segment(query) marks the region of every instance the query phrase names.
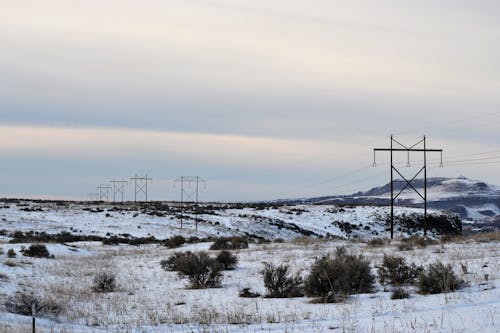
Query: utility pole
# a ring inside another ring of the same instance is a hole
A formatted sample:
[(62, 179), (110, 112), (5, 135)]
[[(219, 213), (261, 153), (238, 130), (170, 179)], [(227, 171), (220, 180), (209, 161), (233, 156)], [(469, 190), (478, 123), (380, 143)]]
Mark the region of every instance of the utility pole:
[(97, 201), (99, 198), (99, 193), (91, 192), (93, 193), (88, 193), (89, 199), (89, 201)]
[(99, 201), (108, 201), (109, 199), (109, 189), (113, 188), (112, 187), (107, 185), (102, 185), (102, 184), (96, 187), (98, 191), (99, 197)]
[(183, 228), (184, 206), (184, 201), (185, 197), (190, 201), (195, 203), (195, 229), (197, 232), (198, 220), (198, 213), (199, 191), (199, 184), (203, 183), (206, 189), (206, 181), (198, 176), (182, 176), (174, 181), (174, 188), (177, 183), (180, 183), (180, 200), (181, 212), (180, 221), (181, 229)]
[[(391, 203), (390, 227), (391, 239), (393, 239), (394, 229), (394, 204), (397, 198), (401, 195), (403, 191), (409, 187), (415, 191), (420, 196), (424, 202), (424, 236), (426, 236), (428, 227), (427, 222), (427, 152), (439, 152), (441, 155), (441, 167), (443, 163), (442, 155), (443, 149), (426, 149), (426, 136), (421, 140), (409, 147), (400, 143), (391, 135), (390, 140), (390, 148), (374, 148), (374, 157), (373, 166), (376, 166), (376, 151), (390, 151), (390, 165), (391, 187), (391, 196), (390, 205)], [(406, 152), (407, 156), (407, 166), (410, 167), (410, 152), (423, 152), (423, 165), (415, 175), (411, 179), (407, 179), (396, 167), (393, 160), (393, 152)], [(394, 171), (406, 182), (405, 186), (401, 189), (397, 195), (394, 195)], [(420, 193), (412, 183), (423, 171), (424, 183), (424, 193)], [(402, 148), (394, 148), (392, 143), (395, 143)], [(423, 148), (417, 148), (417, 147), (423, 143)]]
[(145, 200), (147, 203), (148, 199), (148, 182), (152, 182), (152, 178), (148, 178), (147, 174), (146, 176), (140, 177), (136, 175), (130, 179), (134, 181), (135, 194), (134, 195), (134, 202), (137, 202), (137, 195), (141, 193), (145, 194)]
[(121, 192), (121, 201), (123, 204), (124, 200), (124, 187), (127, 182), (128, 184), (128, 181), (121, 179), (123, 180), (114, 180), (114, 179), (109, 182), (112, 183), (113, 191), (113, 202), (117, 201), (116, 200), (116, 194), (120, 194)]

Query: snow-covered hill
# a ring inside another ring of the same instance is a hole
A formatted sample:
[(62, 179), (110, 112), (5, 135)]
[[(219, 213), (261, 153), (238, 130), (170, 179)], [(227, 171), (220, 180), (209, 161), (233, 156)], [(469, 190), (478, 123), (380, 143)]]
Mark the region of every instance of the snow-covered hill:
[[(168, 238), (174, 235), (204, 237), (241, 235), (272, 240), (280, 238), (289, 239), (305, 236), (331, 238), (362, 238), (387, 237), (387, 222), (389, 210), (385, 207), (371, 206), (304, 205), (248, 204), (203, 204), (196, 210), (190, 206), (182, 212), (178, 204), (161, 202), (134, 204), (88, 203), (49, 201), (4, 200), (0, 205), (1, 228), (4, 235), (10, 235), (16, 231), (27, 232), (32, 231), (53, 234), (64, 232), (79, 235), (90, 235), (103, 237), (118, 236)], [(396, 224), (396, 235), (405, 236), (422, 233), (420, 226), (407, 218), (405, 223)], [(397, 218), (422, 215), (422, 209), (401, 207), (396, 209)], [(437, 216), (442, 215), (440, 211), (430, 211)], [(434, 229), (430, 234), (438, 234), (440, 230)]]
[[(429, 178), (427, 182), (427, 191), (428, 207), (433, 209), (442, 210), (457, 214), (465, 220), (494, 224), (496, 220), (500, 217), (500, 189), (496, 186), (487, 184), (483, 182), (469, 179), (464, 177), (456, 178)], [(390, 183), (374, 188), (364, 192), (358, 192), (354, 194), (346, 196), (333, 196), (307, 199), (305, 202), (310, 203), (334, 204), (336, 203), (370, 205), (370, 204), (387, 205), (390, 203)], [(397, 204), (401, 206), (418, 207), (422, 207), (422, 200), (415, 191), (408, 187), (398, 198)], [(407, 183), (403, 180), (394, 180), (394, 193), (397, 194)], [(411, 184), (423, 194), (424, 186), (423, 179), (417, 179)]]

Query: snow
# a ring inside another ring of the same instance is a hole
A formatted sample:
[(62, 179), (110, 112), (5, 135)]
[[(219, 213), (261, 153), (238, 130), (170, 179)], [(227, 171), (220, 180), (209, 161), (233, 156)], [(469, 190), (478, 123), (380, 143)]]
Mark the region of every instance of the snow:
[[(66, 230), (73, 233), (99, 235), (128, 233), (136, 237), (153, 236), (163, 238), (178, 234), (204, 236), (255, 234), (285, 241), (259, 244), (251, 243), (248, 249), (233, 251), (239, 258), (238, 269), (224, 272), (223, 288), (194, 290), (187, 288), (187, 281), (176, 273), (162, 270), (159, 262), (178, 251), (207, 251), (214, 257), (218, 252), (209, 250), (210, 242), (190, 244), (174, 249), (155, 244), (138, 246), (118, 245), (104, 245), (100, 242), (79, 242), (67, 244), (46, 244), (54, 259), (24, 257), (20, 252), (22, 246), (27, 247), (31, 244), (10, 244), (8, 235), (0, 238), (0, 303), (0, 328), (7, 332), (30, 331), (31, 318), (8, 313), (3, 306), (5, 300), (23, 287), (29, 286), (43, 297), (53, 297), (63, 310), (56, 316), (36, 319), (40, 331), (63, 332), (342, 332), (498, 332), (500, 312), (500, 248), (497, 241), (479, 242), (472, 238), (456, 243), (441, 243), (407, 251), (398, 251), (396, 240), (381, 247), (370, 247), (365, 239), (386, 236), (384, 221), (388, 210), (383, 207), (345, 207), (304, 205), (275, 207), (271, 209), (249, 208), (223, 208), (201, 214), (198, 231), (194, 231), (194, 215), (188, 213), (182, 230), (174, 213), (159, 217), (135, 210), (112, 211), (113, 204), (96, 205), (41, 203), (27, 201), (1, 209), (2, 228), (8, 234), (17, 230), (56, 233)], [(354, 254), (361, 254), (370, 261), (374, 274), (385, 253), (404, 256), (409, 263), (424, 265), (440, 260), (451, 264), (454, 270), (467, 284), (466, 288), (452, 293), (433, 295), (420, 295), (410, 287), (411, 299), (390, 300), (391, 292), (377, 283), (375, 293), (351, 296), (345, 303), (329, 304), (314, 304), (306, 297), (283, 299), (238, 297), (239, 291), (245, 287), (264, 295), (266, 291), (260, 274), (265, 262), (289, 265), (292, 272), (305, 277), (315, 259), (333, 251), (342, 245)], [(118, 289), (110, 293), (96, 293), (92, 291), (93, 276), (100, 271), (116, 272)], [(292, 225), (322, 236), (329, 234), (341, 239), (322, 239), (307, 237), (293, 230)], [(348, 234), (332, 222), (351, 222), (362, 227)], [(397, 207), (396, 214), (411, 214), (422, 210)], [(7, 258), (6, 252), (11, 248), (17, 252), (16, 258)], [(105, 208), (101, 213), (83, 209)], [(281, 227), (269, 225), (275, 222), (282, 223)]]
[[(144, 211), (137, 207), (122, 207), (109, 204), (85, 204), (69, 203), (65, 206), (49, 203), (40, 204), (35, 202), (25, 201), (20, 205), (10, 204), (8, 208), (0, 209), (0, 218), (2, 222), (2, 229), (10, 231), (57, 233), (64, 232), (80, 235), (110, 236), (127, 234), (136, 237), (147, 237), (152, 236), (162, 239), (176, 235), (204, 237), (211, 236), (253, 235), (270, 239), (291, 239), (311, 233), (317, 236), (347, 238), (360, 237), (364, 238), (379, 237), (385, 232), (385, 223), (389, 212), (387, 208), (370, 206), (348, 207), (339, 207), (328, 205), (300, 205), (266, 209), (254, 208), (225, 209), (223, 204), (212, 204), (215, 208), (212, 213), (205, 212), (196, 216), (192, 213), (184, 214), (183, 225), (181, 230), (178, 214), (174, 211), (161, 212), (166, 216), (151, 215), (154, 211)], [(395, 207), (395, 215), (423, 213), (422, 209), (399, 207)], [(339, 223), (353, 223), (357, 229), (349, 233), (339, 227)], [(194, 218), (200, 219), (196, 230)], [(429, 212), (439, 214), (436, 210)]]
[[(194, 290), (186, 289), (187, 282), (174, 272), (165, 272), (160, 269), (159, 261), (176, 251), (192, 251), (207, 250), (210, 243), (194, 244), (176, 250), (150, 244), (139, 248), (127, 246), (103, 246), (97, 243), (78, 244), (92, 255), (77, 260), (78, 254), (52, 259), (30, 259), (33, 265), (8, 272), (11, 281), (34, 285), (44, 293), (56, 293), (66, 309), (55, 319), (39, 319), (38, 326), (54, 331), (89, 332), (137, 332), (197, 332), (201, 331), (220, 332), (326, 332), (335, 328), (339, 331), (360, 332), (458, 332), (497, 332), (500, 300), (499, 249), (496, 243), (470, 242), (429, 246), (428, 248), (396, 253), (406, 255), (407, 261), (419, 264), (428, 264), (438, 259), (453, 265), (455, 271), (468, 282), (469, 287), (453, 293), (423, 296), (412, 292), (411, 299), (391, 300), (389, 293), (379, 284), (375, 293), (352, 296), (345, 303), (331, 304), (312, 304), (307, 297), (285, 299), (259, 298), (251, 299), (238, 297), (239, 290), (248, 286), (253, 291), (266, 294), (260, 273), (264, 262), (288, 263), (293, 271), (305, 275), (314, 258), (333, 251), (337, 246), (345, 246), (353, 253), (362, 254), (371, 261), (373, 266), (380, 264), (383, 254), (397, 251), (394, 244), (381, 248), (372, 248), (361, 242), (304, 240), (297, 242), (262, 244), (251, 244), (250, 248), (236, 251), (240, 262), (237, 270), (225, 272), (222, 288)], [(101, 266), (117, 271), (119, 290), (108, 294), (89, 293), (92, 275)], [(0, 312), (0, 326), (20, 329), (29, 327), (30, 318)], [(467, 275), (460, 270), (460, 263), (467, 266)], [(6, 291), (2, 285), (3, 292), (11, 295), (11, 290)]]

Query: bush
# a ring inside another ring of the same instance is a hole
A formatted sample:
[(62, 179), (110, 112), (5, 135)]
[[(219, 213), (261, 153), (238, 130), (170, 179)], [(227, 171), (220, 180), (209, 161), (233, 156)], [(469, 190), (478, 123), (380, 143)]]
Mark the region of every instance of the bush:
[(285, 265), (275, 266), (267, 262), (262, 272), (264, 280), (264, 284), (268, 292), (267, 297), (280, 298), (297, 297), (301, 297), (304, 295), (302, 289), (302, 283), (303, 281), (301, 277), (297, 275), (293, 276), (289, 276), (289, 266)]
[(221, 272), (222, 268), (220, 264), (216, 260), (212, 258), (205, 252), (201, 252), (197, 253), (193, 253), (188, 255), (182, 255), (178, 256), (175, 262), (175, 268), (181, 276), (185, 276), (189, 279), (191, 288), (195, 289), (210, 288), (216, 288), (221, 286), (222, 278)]
[(216, 258), (216, 260), (221, 266), (223, 270), (234, 270), (237, 266), (238, 260), (237, 256), (226, 250), (222, 250)]
[(193, 255), (190, 251), (186, 251), (188, 252), (177, 252), (172, 255), (168, 259), (160, 261), (161, 268), (167, 271), (179, 271), (179, 264), (181, 264), (185, 262), (184, 257)]
[(99, 272), (94, 276), (93, 287), (92, 286), (93, 291), (98, 292), (104, 293), (107, 292), (112, 292), (115, 290), (116, 286), (116, 277), (115, 273), (111, 272)]
[(14, 248), (13, 250), (12, 248), (8, 250), (7, 253), (8, 258), (15, 258), (17, 255), (15, 251), (14, 252)]
[(404, 251), (413, 250), (414, 247), (425, 248), (429, 245), (435, 244), (437, 242), (436, 241), (422, 237), (418, 236), (413, 236), (409, 238), (403, 238), (398, 246), (399, 251)]
[(419, 292), (423, 294), (430, 294), (445, 293), (460, 289), (465, 283), (456, 276), (450, 264), (446, 265), (439, 261), (434, 262), (436, 263), (431, 264), (424, 270), (423, 270), (419, 276), (418, 283)]
[(166, 246), (170, 248), (176, 248), (181, 246), (186, 243), (186, 239), (182, 236), (181, 235), (177, 235), (167, 239), (166, 239), (164, 243), (165, 245)]
[(381, 247), (385, 245), (387, 241), (385, 240), (387, 239), (379, 238), (373, 238), (369, 240), (367, 244), (372, 247)]
[(409, 293), (404, 289), (402, 288), (395, 288), (391, 296), (391, 299), (395, 300), (396, 299), (406, 299), (410, 297)]
[(413, 283), (416, 279), (422, 270), (422, 267), (419, 267), (414, 264), (408, 265), (406, 262), (405, 258), (397, 256), (391, 256), (385, 254), (384, 256), (382, 265), (376, 269), (378, 269), (379, 280), (381, 284), (403, 285), (404, 284)]
[(43, 316), (56, 315), (60, 310), (60, 308), (56, 302), (52, 299), (44, 299), (30, 290), (20, 290), (22, 291), (17, 291), (15, 295), (8, 298), (5, 303), (6, 310), (12, 313), (29, 316)]
[(238, 237), (222, 237), (215, 240), (215, 241), (210, 248), (210, 250), (224, 250), (224, 249), (228, 250), (241, 249), (248, 248), (248, 241), (246, 238)]
[(371, 273), (370, 263), (361, 256), (355, 256), (346, 253), (345, 248), (337, 249), (335, 257), (325, 256), (319, 259), (312, 265), (310, 273), (305, 281), (305, 287), (306, 295), (314, 297), (319, 297), (320, 302), (333, 302), (343, 299), (353, 293), (364, 293), (373, 291), (374, 277)]
[(24, 256), (27, 256), (41, 258), (49, 258), (50, 254), (48, 250), (44, 244), (31, 244), (29, 248), (24, 250), (23, 253)]

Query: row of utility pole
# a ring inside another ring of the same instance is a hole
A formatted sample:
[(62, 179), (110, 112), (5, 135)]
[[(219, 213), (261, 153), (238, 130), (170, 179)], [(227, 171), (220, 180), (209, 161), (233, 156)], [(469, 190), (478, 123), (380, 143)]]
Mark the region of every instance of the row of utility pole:
[[(128, 180), (123, 179), (119, 180), (114, 179), (109, 181), (110, 184), (101, 184), (96, 187), (97, 191), (88, 194), (90, 201), (111, 201), (110, 192), (112, 193), (112, 201), (115, 202), (119, 201), (124, 202), (125, 192), (125, 186), (130, 183), (132, 183), (134, 187), (134, 202), (140, 201), (141, 195), (145, 202), (148, 202), (148, 184), (152, 184), (152, 178), (146, 175), (142, 176), (135, 175)], [(174, 188), (180, 183), (180, 201), (182, 205), (185, 202), (194, 202), (198, 205), (199, 197), (200, 185), (203, 184), (203, 188), (206, 188), (206, 184), (205, 180), (198, 176), (182, 176), (174, 181)], [(181, 229), (182, 227), (182, 217), (181, 219)]]

